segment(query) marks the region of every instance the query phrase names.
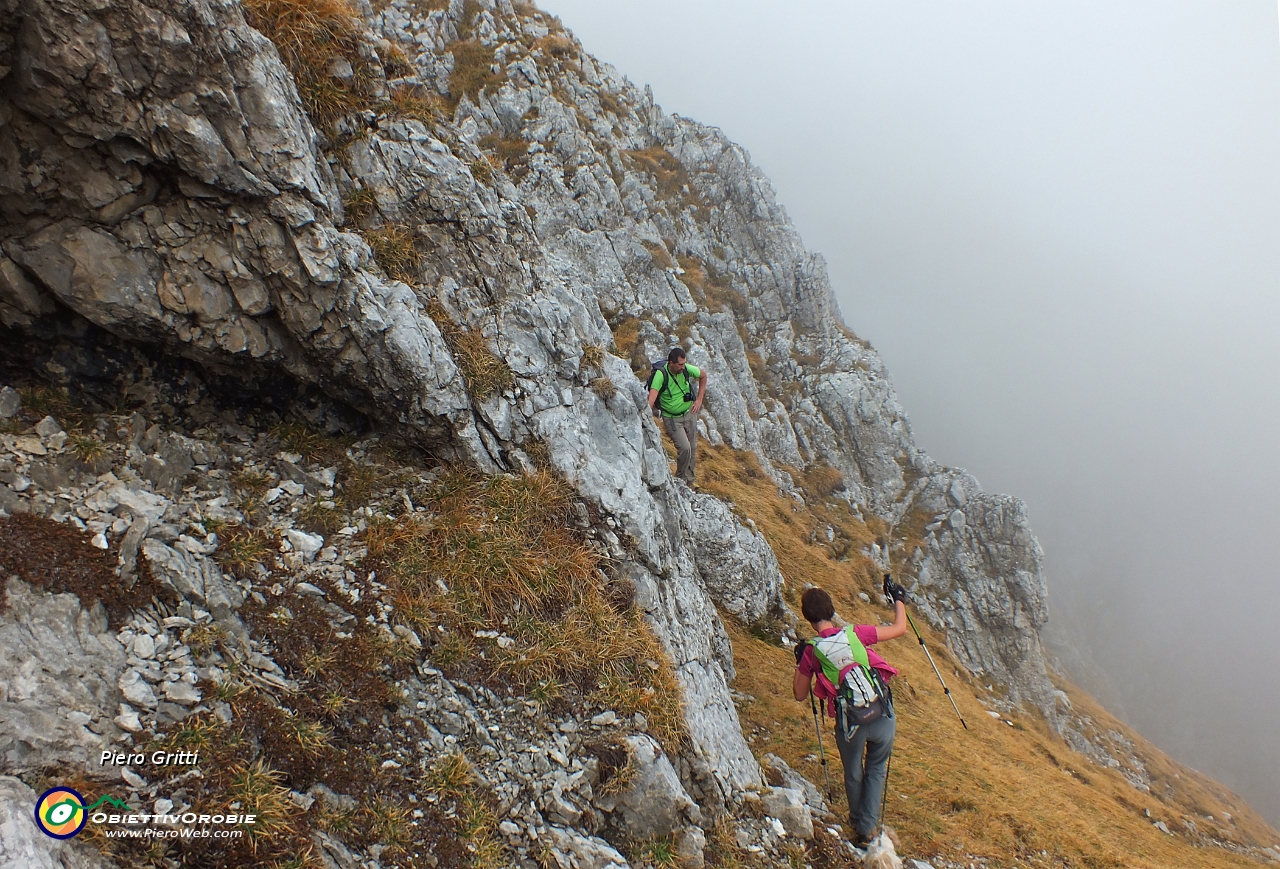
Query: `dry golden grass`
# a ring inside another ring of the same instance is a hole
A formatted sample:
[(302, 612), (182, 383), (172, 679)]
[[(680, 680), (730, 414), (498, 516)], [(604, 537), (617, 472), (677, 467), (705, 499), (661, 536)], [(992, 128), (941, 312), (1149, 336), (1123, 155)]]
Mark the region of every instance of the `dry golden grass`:
[(590, 386), (592, 390), (606, 402), (612, 399), (618, 392), (616, 384), (606, 375), (601, 375), (594, 378), (590, 381)]
[(629, 317), (610, 325), (614, 339), (614, 343), (619, 355), (628, 360), (634, 372), (642, 379), (647, 379), (650, 369), (650, 361), (643, 355), (643, 347), (639, 339), (641, 320), (635, 317)]
[(494, 72), (494, 48), (485, 46), (475, 39), (462, 39), (448, 45), (448, 50), (453, 54), (454, 64), (449, 80), (449, 91), (448, 106), (451, 110), (457, 106), (464, 94), (475, 101), (483, 90), (490, 88), (497, 89), (505, 79), (503, 72)]
[(625, 111), (622, 104), (617, 95), (608, 92), (600, 89), (596, 94), (602, 110), (614, 114), (615, 116), (622, 117)]
[[(530, 476), (485, 478), (457, 472), (444, 475), (424, 497), (435, 518), (429, 525), (410, 518), (371, 527), (366, 535), (371, 557), (382, 563), (379, 573), (397, 583), (398, 609), (423, 637), (433, 637), (432, 659), (444, 668), (523, 693), (543, 692), (549, 702), (572, 689), (626, 715), (644, 713), (652, 733), (671, 749), (685, 742), (685, 735), (676, 677), (658, 642), (631, 603), (604, 574), (605, 561), (569, 524), (571, 488), (546, 472)], [(474, 634), (498, 629), (515, 642), (508, 645)]]
[(599, 369), (603, 366), (605, 352), (603, 348), (598, 345), (584, 345), (580, 365), (584, 370)]
[(665, 247), (659, 243), (647, 240), (642, 240), (641, 243), (657, 265), (666, 269), (674, 268), (675, 264)]
[[(246, 0), (243, 4), (247, 20), (275, 44), (285, 64), (293, 75), (311, 117), (318, 124), (323, 125), (353, 110), (367, 105), (373, 72), (359, 50), (359, 35), (354, 7), (346, 0)], [(335, 56), (346, 59), (356, 74), (346, 82), (329, 74), (329, 63)]]
[(712, 310), (730, 311), (740, 317), (747, 315), (749, 306), (746, 298), (713, 270), (696, 257), (680, 255), (676, 258), (685, 273), (680, 279), (690, 290), (695, 299)]
[[(964, 855), (986, 857), (988, 866), (1127, 867), (1134, 869), (1258, 866), (1256, 862), (1186, 834), (1181, 818), (1192, 815), (1203, 834), (1206, 814), (1231, 813), (1236, 823), (1213, 828), (1215, 838), (1262, 846), (1280, 840), (1280, 835), (1226, 789), (1169, 759), (1069, 685), (1075, 709), (1130, 738), (1156, 784), (1151, 795), (1138, 791), (1117, 772), (1096, 766), (1066, 746), (1035, 713), (1012, 717), (1013, 726), (990, 716), (977, 698), (983, 690), (958, 666), (923, 619), (915, 619), (970, 729), (964, 731), (913, 636), (886, 644), (880, 651), (902, 672), (894, 683), (899, 728), (890, 774), (886, 822), (897, 829), (906, 855), (970, 862)], [(782, 496), (750, 457), (722, 448), (705, 450), (699, 462), (705, 489), (733, 501), (736, 511), (755, 520), (777, 553), (791, 600), (802, 583), (813, 582), (831, 592), (841, 616), (857, 624), (889, 621), (889, 609), (861, 602), (858, 592), (875, 593), (879, 570), (858, 554), (846, 562), (834, 561), (824, 534), (811, 543), (807, 533), (815, 522), (837, 524), (860, 548), (884, 534), (884, 528), (861, 525), (836, 503), (801, 506)], [(792, 654), (726, 618), (737, 663), (736, 689), (754, 698), (738, 709), (757, 755), (773, 751), (821, 786), (823, 780), (810, 706), (791, 699)], [(824, 736), (839, 815), (847, 812), (840, 786), (840, 764), (829, 722)], [(1161, 819), (1178, 835), (1165, 835), (1151, 825)], [(1168, 800), (1156, 796), (1170, 782), (1176, 795)]]
[(356, 188), (343, 197), (343, 209), (348, 221), (360, 224), (372, 217), (378, 210), (376, 195), (370, 188)]
[[(736, 512), (755, 521), (775, 552), (784, 575), (789, 579), (788, 598), (798, 607), (798, 583), (810, 583), (829, 588), (839, 607), (857, 600), (857, 592), (874, 593), (879, 586), (880, 578), (878, 568), (857, 553), (884, 533), (884, 526), (873, 521), (871, 527), (856, 520), (843, 502), (818, 501), (802, 505), (790, 498), (779, 496), (776, 487), (761, 468), (754, 454), (734, 451), (726, 447), (709, 447), (704, 444), (699, 447), (699, 482), (706, 491), (733, 503)], [(824, 535), (829, 525), (836, 539), (829, 543)], [(840, 585), (851, 584), (842, 599), (838, 592)]]
[(692, 197), (692, 188), (687, 170), (670, 152), (658, 145), (645, 149), (626, 150), (622, 153), (637, 170), (649, 173), (654, 179), (659, 197), (664, 200), (681, 200)]
[(497, 135), (491, 134), (481, 138), (480, 147), (491, 154), (490, 161), (503, 169), (518, 182), (529, 172), (529, 143), (522, 138), (507, 138)]
[(420, 86), (405, 85), (394, 88), (382, 109), (389, 114), (404, 118), (414, 119), (426, 123), (433, 123), (443, 119), (443, 113), (447, 106), (446, 101), (438, 94)]
[(427, 311), (441, 332), (442, 336), (452, 352), (472, 394), (477, 398), (484, 398), (510, 385), (514, 379), (514, 374), (506, 362), (491, 351), (485, 338), (478, 330), (465, 328), (455, 323), (443, 306), (436, 302), (428, 303)]
[(532, 46), (532, 51), (540, 51), (547, 55), (562, 61), (576, 64), (578, 56), (578, 48), (573, 39), (563, 33), (550, 33), (535, 40)]
[(364, 233), (364, 237), (369, 244), (381, 266), (391, 278), (409, 283), (418, 282), (421, 260), (421, 255), (417, 248), (413, 233), (409, 228), (397, 225), (389, 225), (382, 228)]

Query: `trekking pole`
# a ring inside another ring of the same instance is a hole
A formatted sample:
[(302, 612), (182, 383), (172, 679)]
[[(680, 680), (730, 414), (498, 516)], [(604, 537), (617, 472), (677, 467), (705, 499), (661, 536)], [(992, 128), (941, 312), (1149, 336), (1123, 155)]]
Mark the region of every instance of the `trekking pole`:
[(889, 779), (891, 768), (891, 764), (892, 754), (886, 760), (886, 766), (885, 779), (882, 792), (882, 803), (879, 821), (880, 830), (883, 830), (884, 822), (884, 818), (886, 811), (887, 798), (889, 790)]
[(820, 752), (821, 763), (824, 775), (824, 780), (827, 798), (831, 799), (831, 790), (827, 767), (827, 763), (819, 721), (817, 704), (811, 692), (810, 697), (813, 714)]
[[(925, 643), (904, 604), (904, 612), (911, 627), (916, 636), (921, 647), (924, 651), (928, 660), (953, 707), (965, 730), (967, 730), (967, 726), (949, 689), (939, 671)], [(886, 573), (884, 578), (886, 590), (891, 582), (891, 575)]]

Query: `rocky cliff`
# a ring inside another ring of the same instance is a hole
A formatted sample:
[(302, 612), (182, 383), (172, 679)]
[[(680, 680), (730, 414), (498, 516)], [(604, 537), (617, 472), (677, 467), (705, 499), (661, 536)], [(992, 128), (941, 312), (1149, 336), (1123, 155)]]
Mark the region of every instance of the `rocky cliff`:
[[(752, 453), (781, 490), (800, 500), (812, 475), (884, 532), (890, 548), (866, 553), (906, 577), (959, 662), (1005, 689), (1009, 704), (1031, 703), (1057, 724), (1066, 710), (1047, 677), (1037, 631), (1047, 618), (1040, 553), (1019, 500), (983, 493), (971, 476), (938, 465), (917, 449), (879, 356), (843, 324), (821, 258), (805, 249), (763, 175), (716, 129), (663, 113), (653, 98), (586, 53), (559, 22), (530, 6), (505, 0), (397, 1), (377, 6), (273, 0), (0, 1), (0, 311), (13, 364), (92, 390), (119, 389), (122, 355), (186, 358), (211, 377), (235, 380), (245, 397), (312, 394), (313, 422), (360, 416), (438, 460), (488, 474), (549, 468), (572, 485), (614, 570), (635, 586), (635, 602), (675, 667), (689, 738), (674, 770), (694, 801), (714, 813), (761, 783), (761, 772), (742, 735), (728, 685), (735, 670), (721, 615), (752, 623), (783, 615), (786, 584), (767, 540), (725, 504), (674, 481), (637, 372), (678, 342), (711, 374), (701, 432), (709, 443)], [(128, 531), (102, 517), (104, 542)], [(232, 611), (251, 586), (223, 596)], [(203, 591), (184, 595), (216, 615)]]

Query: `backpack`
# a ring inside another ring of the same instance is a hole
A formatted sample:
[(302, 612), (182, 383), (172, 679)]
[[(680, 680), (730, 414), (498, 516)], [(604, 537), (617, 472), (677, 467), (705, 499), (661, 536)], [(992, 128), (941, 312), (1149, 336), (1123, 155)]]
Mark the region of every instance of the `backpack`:
[(844, 720), (848, 739), (856, 727), (873, 722), (887, 714), (892, 715), (888, 688), (878, 673), (871, 667), (866, 649), (857, 637), (853, 627), (849, 626), (842, 631), (827, 637), (817, 637), (809, 640), (827, 681), (836, 688), (836, 701), (838, 713)]
[[(668, 360), (663, 359), (651, 362), (651, 371), (646, 384), (646, 388), (651, 390), (659, 372), (663, 372), (663, 384), (659, 391), (659, 397), (654, 403), (652, 410), (654, 417), (661, 417), (661, 392), (669, 392), (673, 377), (666, 367)], [(690, 396), (697, 398), (697, 381), (690, 379), (686, 373)]]

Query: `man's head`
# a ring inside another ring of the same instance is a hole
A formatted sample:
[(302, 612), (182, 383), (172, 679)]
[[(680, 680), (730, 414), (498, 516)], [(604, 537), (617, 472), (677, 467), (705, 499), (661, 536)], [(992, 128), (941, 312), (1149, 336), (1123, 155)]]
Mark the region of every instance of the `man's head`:
[(684, 369), (686, 362), (686, 353), (681, 347), (674, 347), (669, 351), (667, 359), (668, 363), (668, 368), (673, 372), (678, 373)]
[(830, 596), (824, 589), (813, 587), (804, 592), (801, 599), (802, 616), (814, 626), (823, 621), (830, 621), (834, 615), (834, 606)]

